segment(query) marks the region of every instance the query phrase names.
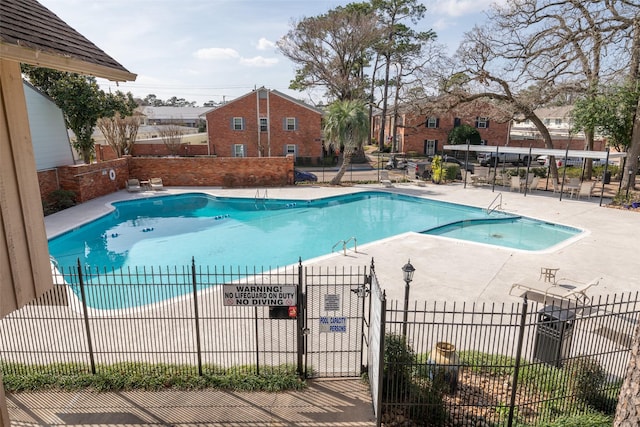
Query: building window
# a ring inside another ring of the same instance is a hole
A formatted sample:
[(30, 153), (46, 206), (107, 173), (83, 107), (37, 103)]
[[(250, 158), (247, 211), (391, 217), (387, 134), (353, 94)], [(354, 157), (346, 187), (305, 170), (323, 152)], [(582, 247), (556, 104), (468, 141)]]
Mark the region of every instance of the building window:
[(426, 127), (429, 128), (438, 128), (439, 124), (439, 119), (435, 117), (428, 117), (426, 123)]
[(437, 148), (437, 140), (425, 140), (424, 143), (424, 154), (430, 156), (432, 156), (436, 154)]
[(292, 131), (297, 130), (297, 119), (292, 117), (288, 117), (284, 119), (284, 129), (288, 131)]
[(459, 127), (461, 124), (461, 119), (457, 117), (455, 117), (454, 120), (454, 127)]
[(562, 120), (561, 118), (557, 118), (556, 120), (555, 118), (555, 125), (557, 126), (561, 126), (562, 124)]
[(234, 144), (233, 149), (233, 157), (245, 157), (245, 152), (244, 145), (242, 144)]
[(260, 131), (263, 132), (267, 132), (268, 130), (268, 119), (266, 118), (262, 118), (262, 116), (259, 120), (260, 127)]
[(550, 119), (546, 118), (547, 119), (543, 119), (545, 120), (543, 121), (545, 125), (546, 126), (550, 125)]
[(484, 117), (477, 117), (476, 122), (476, 128), (483, 129), (488, 128), (489, 126), (489, 122), (488, 118)]
[(242, 117), (233, 117), (232, 122), (232, 129), (235, 130), (244, 130), (244, 118)]
[(286, 144), (285, 147), (285, 156), (288, 155), (292, 155), (295, 157), (297, 154), (297, 146), (294, 144)]

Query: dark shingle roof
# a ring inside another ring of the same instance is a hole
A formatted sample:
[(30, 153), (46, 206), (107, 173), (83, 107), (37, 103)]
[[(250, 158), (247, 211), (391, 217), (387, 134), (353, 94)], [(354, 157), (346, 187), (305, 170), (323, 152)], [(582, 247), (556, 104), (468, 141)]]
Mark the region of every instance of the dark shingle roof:
[(53, 13), (35, 0), (0, 0), (0, 47), (5, 44), (47, 53), (65, 58), (69, 58), (120, 72), (129, 73), (123, 66), (63, 21)]

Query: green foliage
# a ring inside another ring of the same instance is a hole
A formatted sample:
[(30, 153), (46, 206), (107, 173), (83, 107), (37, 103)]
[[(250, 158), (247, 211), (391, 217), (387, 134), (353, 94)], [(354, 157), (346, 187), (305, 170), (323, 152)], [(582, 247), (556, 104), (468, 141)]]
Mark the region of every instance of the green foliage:
[(6, 363), (1, 366), (3, 372), (3, 380), (6, 390), (12, 392), (43, 390), (62, 390), (71, 391), (83, 389), (92, 389), (98, 391), (111, 391), (140, 389), (147, 390), (157, 390), (169, 388), (180, 389), (191, 389), (214, 388), (253, 391), (275, 391), (303, 389), (306, 385), (298, 376), (294, 366), (285, 365), (274, 367), (261, 367), (259, 376), (254, 367), (249, 366), (226, 369), (211, 365), (203, 365), (203, 376), (198, 376), (195, 366), (183, 365), (132, 363), (123, 363), (109, 365), (97, 365), (95, 375), (90, 374), (89, 366), (77, 363), (30, 366)]
[(603, 411), (611, 413), (615, 408), (615, 399), (612, 405), (610, 397), (605, 395), (606, 373), (598, 361), (592, 358), (586, 357), (582, 357), (573, 360), (568, 364), (567, 369), (570, 373), (571, 385), (575, 396), (583, 403), (598, 411)]
[(435, 384), (423, 376), (414, 376), (417, 360), (414, 351), (407, 343), (405, 337), (399, 335), (387, 334), (385, 338), (384, 355), (384, 368), (382, 384), (383, 400), (390, 403), (397, 403), (406, 411), (404, 415), (410, 419), (422, 423), (419, 425), (441, 425), (447, 417), (446, 409), (444, 403), (444, 386)]
[(437, 155), (433, 157), (431, 164), (432, 174), (432, 181), (439, 184), (439, 183), (443, 182), (444, 178), (446, 178), (446, 171), (443, 164), (441, 156)]
[(474, 127), (467, 124), (462, 124), (453, 128), (449, 133), (447, 139), (448, 139), (448, 143), (453, 145), (460, 144), (466, 144), (468, 140), (471, 145), (481, 145), (481, 136), (478, 130)]
[(43, 199), (43, 206), (44, 214), (47, 215), (63, 210), (76, 205), (75, 194), (73, 191), (61, 189), (52, 191), (44, 201)]
[(456, 179), (461, 174), (460, 169), (460, 165), (453, 163), (445, 163), (443, 164), (444, 174), (444, 179), (447, 181), (452, 181)]
[(608, 137), (609, 144), (621, 151), (625, 151), (631, 144), (632, 131), (636, 108), (640, 97), (640, 90), (635, 86), (614, 86), (601, 89), (601, 92), (577, 101), (572, 112), (575, 130), (595, 130)]
[(558, 418), (551, 422), (536, 423), (535, 427), (610, 427), (613, 425), (613, 421), (612, 417), (599, 413), (589, 413), (587, 414), (569, 416), (563, 416)]
[(94, 144), (92, 133), (99, 117), (112, 117), (117, 110), (124, 116), (131, 115), (136, 106), (131, 93), (125, 94), (119, 91), (107, 94), (100, 89), (95, 78), (82, 75), (23, 65), (22, 70), (33, 85), (53, 99), (57, 106), (62, 110), (67, 128), (71, 129), (75, 135), (74, 148), (80, 152), (85, 163), (90, 163), (94, 150)]

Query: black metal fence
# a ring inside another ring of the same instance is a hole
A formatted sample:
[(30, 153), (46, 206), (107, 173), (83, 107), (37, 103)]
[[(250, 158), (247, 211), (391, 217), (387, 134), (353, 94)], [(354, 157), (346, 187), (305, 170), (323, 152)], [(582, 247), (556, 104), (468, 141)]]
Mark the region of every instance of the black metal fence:
[(142, 374), (151, 365), (156, 365), (168, 375), (173, 370), (195, 374), (241, 371), (259, 374), (265, 366), (271, 371), (295, 369), (302, 377), (353, 377), (362, 374), (366, 297), (363, 292), (369, 279), (366, 268), (314, 268), (301, 265), (271, 269), (234, 269), (197, 267), (193, 261), (190, 266), (167, 268), (135, 268), (123, 271), (93, 269), (81, 266), (63, 269), (56, 279), (60, 284), (32, 303), (0, 320), (0, 367), (5, 374), (23, 374), (50, 369), (67, 374), (99, 373), (117, 364), (126, 365), (127, 372)]
[[(391, 426), (418, 420), (418, 425), (535, 425), (555, 417), (593, 411), (613, 412), (628, 359), (632, 336), (640, 318), (639, 293), (600, 297), (584, 305), (566, 305), (566, 301), (528, 302), (509, 304), (413, 303), (405, 310), (399, 301), (388, 301), (372, 269), (313, 269), (301, 265), (272, 269), (234, 269), (197, 267), (193, 264), (185, 267), (138, 269), (121, 272), (74, 267), (62, 272), (66, 285), (59, 285), (38, 300), (0, 320), (0, 367), (5, 374), (26, 374), (51, 367), (56, 373), (78, 374), (95, 373), (119, 363), (157, 369), (218, 373), (223, 370), (261, 373), (261, 369), (295, 368), (301, 376), (360, 376), (364, 364), (368, 372), (374, 408), (380, 424)], [(231, 283), (240, 294), (255, 287), (295, 289), (297, 306), (292, 314), (287, 304), (261, 306), (227, 301), (234, 298), (271, 298), (271, 295), (229, 295), (224, 289)]]
[(408, 308), (406, 337), (402, 334), (405, 311), (395, 300), (386, 311), (385, 374), (383, 380), (383, 403), (379, 418), (385, 425), (394, 425), (397, 420), (407, 419), (429, 420), (426, 425), (537, 425), (564, 415), (575, 415), (593, 411), (614, 413), (620, 385), (626, 370), (631, 342), (640, 314), (639, 293), (631, 294), (598, 297), (586, 305), (567, 305), (565, 301), (548, 301), (546, 305), (525, 301), (520, 304), (415, 303)]
[(56, 285), (52, 291), (0, 321), (0, 358), (5, 374), (26, 373), (35, 366), (54, 365), (71, 373), (95, 373), (107, 366), (120, 363), (161, 365), (167, 369), (187, 370), (201, 374), (204, 368), (210, 371), (239, 369), (259, 372), (262, 367), (295, 367), (302, 372), (298, 355), (297, 320), (286, 315), (287, 306), (226, 305), (222, 285), (232, 283), (241, 289), (243, 285), (293, 286), (299, 290), (301, 265), (273, 270), (225, 269), (198, 268), (194, 264), (180, 268), (136, 268), (125, 272), (82, 268), (65, 268), (58, 277), (70, 285)]

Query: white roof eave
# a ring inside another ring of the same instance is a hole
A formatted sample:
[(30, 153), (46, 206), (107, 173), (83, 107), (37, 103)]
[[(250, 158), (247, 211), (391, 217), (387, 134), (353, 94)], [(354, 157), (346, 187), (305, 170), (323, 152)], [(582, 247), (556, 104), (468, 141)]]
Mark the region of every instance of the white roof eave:
[(528, 155), (530, 152), (532, 156), (545, 155), (561, 157), (601, 159), (625, 158), (627, 153), (622, 152), (600, 151), (578, 150), (546, 149), (548, 148), (530, 148), (520, 147), (498, 146), (472, 145), (459, 144), (457, 145), (445, 145), (442, 150), (451, 151), (462, 151), (485, 152), (511, 153)]

